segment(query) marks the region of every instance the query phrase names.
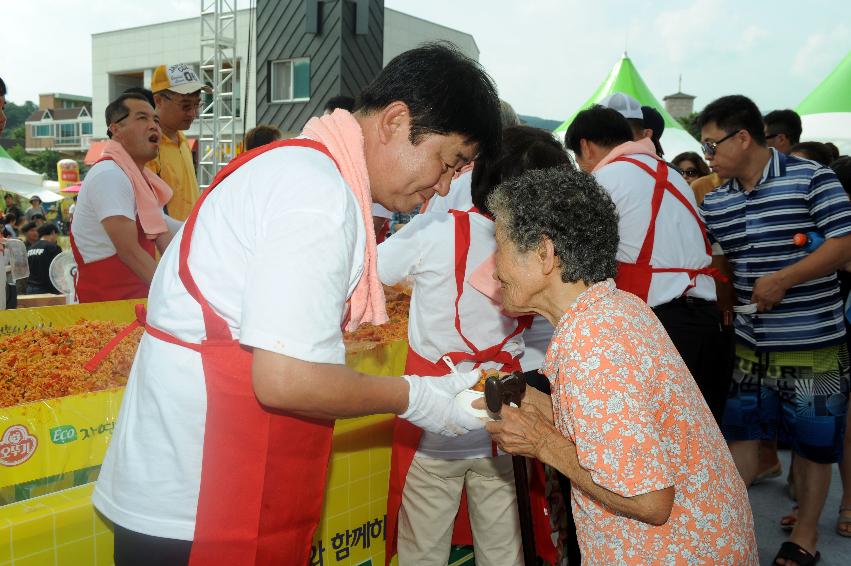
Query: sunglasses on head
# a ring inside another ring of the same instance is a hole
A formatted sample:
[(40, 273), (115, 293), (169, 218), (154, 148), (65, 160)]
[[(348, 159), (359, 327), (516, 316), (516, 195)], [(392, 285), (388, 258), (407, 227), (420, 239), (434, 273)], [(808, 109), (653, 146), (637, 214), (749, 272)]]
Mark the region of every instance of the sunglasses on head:
[(717, 148), (720, 144), (736, 135), (743, 130), (739, 129), (732, 132), (728, 134), (724, 137), (716, 142), (717, 141), (709, 141), (701, 143), (701, 147), (703, 152), (705, 156), (710, 157), (714, 156), (716, 154)]

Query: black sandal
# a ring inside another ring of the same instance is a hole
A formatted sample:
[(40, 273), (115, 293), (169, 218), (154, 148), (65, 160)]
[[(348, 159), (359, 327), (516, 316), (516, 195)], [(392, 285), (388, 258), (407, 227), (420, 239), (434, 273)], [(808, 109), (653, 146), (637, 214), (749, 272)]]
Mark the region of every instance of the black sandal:
[(782, 559), (786, 561), (793, 561), (799, 566), (813, 566), (820, 561), (820, 552), (816, 551), (815, 556), (799, 545), (790, 541), (786, 541), (781, 546), (772, 564), (777, 565), (777, 560)]

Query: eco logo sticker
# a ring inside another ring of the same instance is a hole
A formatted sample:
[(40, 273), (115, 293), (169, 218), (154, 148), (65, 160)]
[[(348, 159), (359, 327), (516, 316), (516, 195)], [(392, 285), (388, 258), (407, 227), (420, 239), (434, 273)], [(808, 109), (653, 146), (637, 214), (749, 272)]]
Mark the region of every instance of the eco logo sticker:
[(65, 444), (77, 440), (77, 432), (73, 425), (62, 425), (50, 429), (50, 439), (55, 444)]
[(37, 438), (29, 433), (28, 429), (23, 425), (12, 425), (5, 430), (0, 441), (0, 465), (10, 467), (19, 465), (27, 461), (34, 454), (38, 444)]

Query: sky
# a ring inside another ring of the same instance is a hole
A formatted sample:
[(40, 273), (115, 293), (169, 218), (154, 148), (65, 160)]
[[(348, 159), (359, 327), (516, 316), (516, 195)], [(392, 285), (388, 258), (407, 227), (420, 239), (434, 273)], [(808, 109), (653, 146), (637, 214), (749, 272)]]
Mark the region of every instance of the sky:
[[(851, 3), (847, 0), (652, 0), (385, 0), (388, 7), (472, 34), (480, 51), (480, 62), (494, 79), (502, 97), (510, 102), (519, 113), (560, 120), (570, 116), (593, 92), (625, 50), (657, 99), (677, 91), (680, 74), (684, 92), (697, 96), (695, 104), (697, 110), (721, 95), (739, 93), (751, 97), (765, 113), (776, 108), (793, 108), (826, 77), (851, 48)], [(44, 91), (91, 95), (91, 34), (195, 16), (199, 13), (201, 0), (111, 0), (107, 2), (87, 0), (4, 0), (0, 5), (0, 74), (10, 90), (7, 99), (20, 104)], [(240, 7), (248, 7), (248, 0), (238, 0)]]

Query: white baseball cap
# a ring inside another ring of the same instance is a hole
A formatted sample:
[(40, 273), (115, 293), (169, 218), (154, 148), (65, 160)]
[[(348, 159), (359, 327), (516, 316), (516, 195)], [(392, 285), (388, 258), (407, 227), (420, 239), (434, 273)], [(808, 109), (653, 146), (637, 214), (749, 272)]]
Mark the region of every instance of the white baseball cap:
[(191, 94), (199, 91), (210, 92), (213, 90), (201, 81), (191, 66), (182, 63), (168, 66), (164, 65), (158, 66), (154, 71), (151, 81), (151, 92), (156, 93), (166, 90), (169, 90), (181, 94)]
[(599, 103), (602, 106), (615, 110), (628, 119), (634, 119), (643, 120), (643, 115), (641, 107), (641, 103), (634, 98), (624, 93), (619, 92), (615, 92), (601, 100)]

